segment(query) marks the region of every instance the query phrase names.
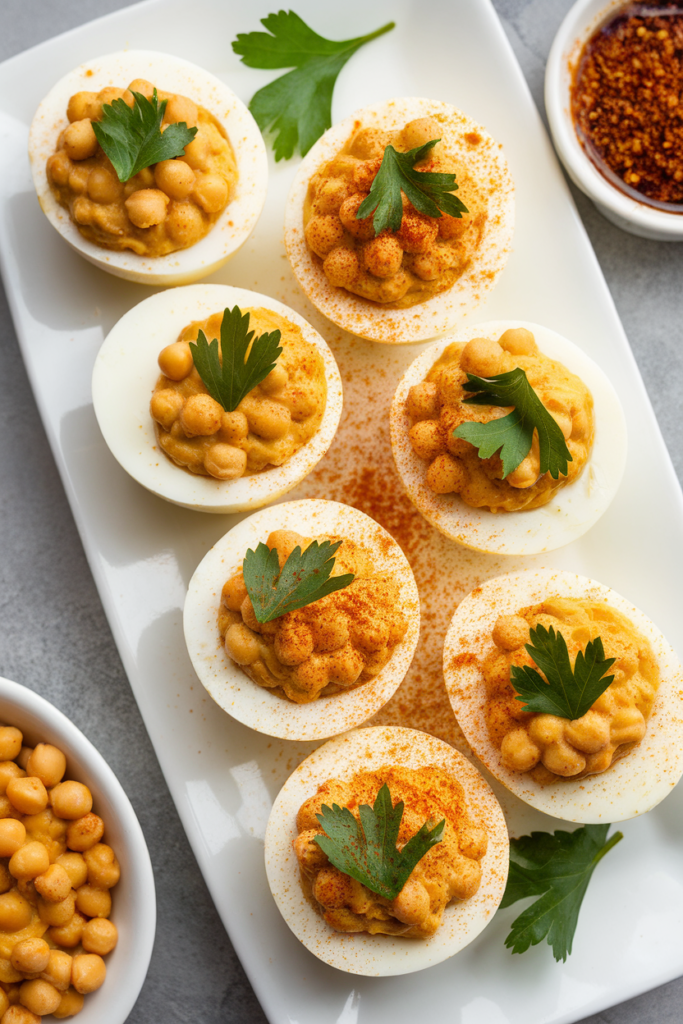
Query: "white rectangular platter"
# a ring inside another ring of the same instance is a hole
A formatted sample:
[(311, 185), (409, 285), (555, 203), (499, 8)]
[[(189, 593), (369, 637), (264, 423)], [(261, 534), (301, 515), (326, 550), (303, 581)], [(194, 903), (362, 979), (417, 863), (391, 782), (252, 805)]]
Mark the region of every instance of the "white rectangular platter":
[[(213, 898), (266, 1013), (273, 1024), (409, 1024), (425, 1016), (471, 1024), (544, 1024), (574, 1021), (683, 973), (683, 791), (679, 788), (653, 813), (624, 825), (625, 838), (595, 875), (581, 914), (573, 957), (558, 966), (545, 944), (515, 958), (502, 945), (517, 908), (505, 911), (457, 958), (421, 974), (378, 980), (348, 976), (320, 963), (293, 939), (268, 892), (263, 863), (263, 835), (272, 798), (309, 748), (253, 734), (216, 708), (194, 676), (183, 643), (181, 617), (187, 582), (206, 551), (239, 517), (201, 515), (173, 507), (140, 489), (114, 462), (99, 434), (90, 400), (90, 375), (99, 344), (119, 317), (151, 292), (98, 271), (69, 251), (44, 218), (34, 197), (25, 151), (29, 123), (39, 101), (57, 79), (84, 60), (127, 47), (168, 51), (198, 63), (223, 79), (246, 101), (272, 75), (243, 68), (228, 45), (238, 31), (252, 31), (273, 5), (216, 0), (184, 0), (149, 0), (21, 54), (0, 67), (0, 252), (2, 271), (28, 372), (105, 609), (152, 742)], [(630, 447), (626, 476), (612, 508), (583, 539), (556, 553), (522, 560), (476, 555), (440, 539), (408, 506), (394, 477), (388, 442), (387, 408), (399, 377), (422, 347), (390, 348), (351, 338), (316, 314), (294, 283), (281, 239), (284, 203), (296, 162), (272, 166), (267, 206), (252, 239), (212, 280), (267, 292), (301, 312), (326, 337), (340, 364), (345, 386), (345, 416), (331, 452), (293, 497), (326, 497), (356, 503), (395, 533), (415, 567), (426, 619), (414, 667), (381, 720), (420, 727), (459, 742), (440, 679), (440, 643), (457, 601), (482, 579), (525, 566), (563, 567), (594, 578), (633, 599), (683, 654), (683, 625), (677, 607), (683, 568), (683, 500), (644, 388), (603, 279), (519, 68), (492, 8), (486, 0), (378, 0), (373, 4), (350, 0), (342, 6), (297, 0), (296, 12), (329, 38), (358, 35), (394, 19), (397, 29), (356, 54), (339, 79), (332, 110), (335, 121), (364, 105), (399, 95), (419, 95), (451, 101), (483, 124), (504, 146), (517, 187), (517, 224), (512, 257), (488, 303), (475, 314), (477, 320), (520, 319), (542, 323), (573, 339), (609, 373), (627, 413)], [(505, 804), (513, 832), (559, 827), (556, 821), (530, 813), (509, 797)]]

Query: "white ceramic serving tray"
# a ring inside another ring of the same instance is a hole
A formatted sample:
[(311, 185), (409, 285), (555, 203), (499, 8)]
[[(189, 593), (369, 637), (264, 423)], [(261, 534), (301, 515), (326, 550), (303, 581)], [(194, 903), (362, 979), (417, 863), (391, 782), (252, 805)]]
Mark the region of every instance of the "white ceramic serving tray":
[[(679, 788), (652, 813), (623, 825), (625, 837), (596, 873), (583, 907), (571, 959), (558, 966), (545, 943), (515, 958), (502, 945), (518, 907), (507, 909), (462, 954), (424, 973), (384, 979), (360, 979), (324, 966), (294, 939), (267, 890), (262, 842), (270, 804), (287, 776), (312, 746), (273, 740), (236, 723), (214, 705), (192, 672), (182, 636), (182, 609), (187, 583), (205, 552), (239, 517), (209, 516), (175, 507), (146, 492), (120, 469), (99, 435), (90, 400), (91, 367), (104, 337), (120, 315), (151, 292), (91, 267), (64, 244), (37, 206), (25, 154), (28, 126), (39, 100), (62, 74), (91, 56), (129, 46), (169, 51), (202, 65), (226, 81), (245, 100), (274, 74), (245, 69), (229, 49), (236, 32), (253, 30), (274, 5), (268, 1), (194, 0), (189, 20), (186, 0), (149, 0), (37, 47), (0, 66), (0, 250), (2, 270), (28, 372), (102, 599), (144, 720), (210, 890), (264, 1009), (273, 1024), (412, 1024), (425, 1016), (469, 1024), (558, 1024), (579, 1019), (683, 973), (683, 789)], [(333, 103), (334, 120), (393, 95), (429, 95), (461, 106), (503, 143), (517, 187), (517, 223), (512, 256), (488, 302), (475, 315), (482, 320), (509, 318), (545, 323), (589, 352), (613, 380), (629, 420), (629, 457), (623, 484), (608, 512), (584, 537), (558, 552), (524, 559), (479, 555), (444, 540), (413, 511), (396, 482), (388, 440), (388, 409), (395, 386), (421, 346), (382, 347), (343, 335), (313, 311), (291, 278), (282, 243), (283, 206), (298, 161), (272, 166), (267, 204), (252, 239), (213, 280), (267, 292), (303, 313), (331, 344), (344, 378), (345, 411), (335, 443), (317, 469), (290, 497), (324, 497), (356, 504), (382, 522), (405, 547), (420, 589), (424, 628), (412, 670), (379, 721), (427, 729), (465, 749), (448, 705), (440, 671), (442, 639), (456, 603), (481, 579), (526, 566), (556, 566), (597, 579), (629, 598), (650, 616), (683, 655), (680, 582), (683, 577), (683, 500), (643, 385), (602, 276), (519, 68), (493, 10), (485, 0), (380, 0), (336, 5), (297, 0), (296, 11), (325, 36), (348, 39), (395, 19), (398, 28), (355, 54), (340, 77)], [(558, 824), (503, 796), (513, 834)]]

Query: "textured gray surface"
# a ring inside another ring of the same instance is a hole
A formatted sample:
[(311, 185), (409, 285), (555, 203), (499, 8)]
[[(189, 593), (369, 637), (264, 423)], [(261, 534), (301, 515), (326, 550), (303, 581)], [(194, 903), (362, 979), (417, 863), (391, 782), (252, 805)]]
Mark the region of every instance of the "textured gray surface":
[[(0, 673), (40, 692), (69, 715), (105, 756), (130, 796), (145, 833), (155, 872), (158, 902), (157, 940), (148, 977), (129, 1024), (233, 1024), (261, 1024), (265, 1019), (227, 939), (186, 840), (114, 646), (26, 378), (4, 295), (0, 293), (0, 380), (12, 383), (4, 389), (0, 416)], [(633, 348), (680, 479), (683, 475), (683, 423), (678, 395), (683, 383), (683, 356), (680, 345), (682, 245), (651, 242), (626, 235), (603, 219), (583, 196), (574, 194)], [(0, 40), (0, 60), (97, 16), (127, 6), (127, 0), (2, 0), (3, 30)], [(536, 101), (541, 109), (545, 60), (556, 30), (571, 0), (494, 0)], [(683, 979), (587, 1019), (585, 1024), (666, 1024), (683, 1019)]]

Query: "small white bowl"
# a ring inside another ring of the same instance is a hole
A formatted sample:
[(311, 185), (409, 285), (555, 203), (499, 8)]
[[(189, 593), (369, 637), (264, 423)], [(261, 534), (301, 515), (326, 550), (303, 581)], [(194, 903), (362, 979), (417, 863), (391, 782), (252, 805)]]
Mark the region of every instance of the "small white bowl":
[[(166, 500), (186, 508), (213, 513), (234, 513), (260, 507), (283, 496), (303, 479), (326, 453), (335, 435), (342, 411), (342, 384), (335, 359), (323, 338), (296, 312), (274, 299), (259, 293), (224, 285), (196, 284), (158, 293), (142, 301), (119, 320), (103, 343), (93, 368), (92, 389), (94, 410), (105, 441), (120, 465), (142, 486)], [(281, 466), (231, 481), (223, 481), (195, 474), (174, 464), (159, 447), (150, 410), (150, 400), (160, 373), (157, 360), (161, 349), (177, 340), (181, 330), (190, 323), (236, 305), (242, 309), (263, 307), (274, 311), (300, 327), (306, 341), (316, 346), (323, 360), (327, 385), (327, 402), (321, 425), (312, 438)]]
[[(628, 600), (606, 586), (588, 578), (561, 570), (535, 569), (501, 576), (485, 581), (459, 604), (445, 638), (443, 662), (445, 684), (454, 714), (472, 750), (492, 775), (521, 800), (552, 817), (585, 824), (623, 821), (649, 811), (669, 795), (683, 773), (683, 669), (677, 655), (653, 622)], [(555, 595), (604, 602), (629, 618), (637, 630), (650, 642), (662, 677), (643, 740), (603, 772), (578, 779), (562, 778), (546, 786), (538, 783), (526, 773), (513, 771), (503, 764), (500, 751), (490, 739), (485, 716), (486, 695), (481, 663), (494, 644), (490, 635), (498, 617), (544, 601)]]
[[(491, 920), (502, 899), (507, 878), (509, 859), (509, 841), (505, 819), (498, 801), (478, 769), (450, 745), (426, 733), (407, 728), (386, 726), (358, 729), (329, 741), (306, 758), (288, 779), (273, 804), (266, 831), (265, 852), (267, 878), (278, 908), (293, 933), (310, 951), (327, 964), (353, 974), (375, 977), (405, 974), (423, 970), (453, 956), (475, 939)], [(298, 862), (291, 845), (297, 836), (296, 817), (300, 806), (331, 778), (346, 780), (363, 771), (374, 771), (389, 763), (412, 769), (434, 765), (460, 781), (473, 819), (486, 825), (489, 838), (488, 850), (482, 861), (482, 880), (478, 892), (466, 901), (453, 900), (446, 908), (440, 928), (429, 939), (403, 938), (397, 936), (343, 933), (330, 927), (305, 896), (301, 886)]]
[[(410, 97), (398, 98), (360, 110), (328, 130), (315, 144), (300, 165), (288, 196), (285, 215), (285, 246), (295, 277), (310, 300), (328, 319), (353, 334), (385, 344), (406, 344), (436, 336), (452, 328), (487, 298), (510, 254), (515, 215), (514, 186), (502, 147), (483, 127), (452, 105), (441, 101)], [(480, 244), (468, 267), (449, 289), (406, 309), (389, 309), (330, 284), (320, 264), (312, 256), (304, 237), (304, 208), (309, 182), (320, 166), (335, 156), (359, 125), (394, 131), (420, 116), (437, 118), (445, 148), (464, 164), (477, 182), (486, 184), (488, 196), (488, 216)], [(473, 134), (480, 140), (476, 146), (470, 145), (467, 140)]]
[[(626, 422), (620, 401), (609, 379), (596, 363), (572, 342), (548, 328), (530, 322), (509, 320), (476, 324), (448, 335), (424, 350), (410, 366), (399, 383), (391, 407), (391, 439), (393, 455), (399, 475), (409, 497), (420, 513), (445, 536), (467, 547), (493, 554), (532, 554), (556, 549), (573, 541), (586, 532), (608, 508), (619, 487), (625, 467), (627, 450)], [(561, 363), (578, 376), (590, 390), (594, 399), (595, 437), (592, 450), (581, 474), (574, 482), (561, 488), (547, 504), (536, 509), (493, 513), (487, 509), (470, 507), (455, 494), (435, 494), (426, 483), (426, 462), (415, 454), (409, 440), (411, 420), (406, 410), (406, 400), (411, 387), (423, 381), (446, 347), (454, 342), (465, 342), (480, 336), (496, 339), (509, 328), (525, 328), (533, 333), (541, 353)]]
[(86, 996), (84, 1006), (77, 1019), (84, 1024), (121, 1024), (132, 1010), (146, 976), (154, 942), (156, 919), (156, 904), (153, 872), (143, 833), (131, 804), (116, 776), (89, 740), (53, 705), (26, 687), (0, 677), (0, 720), (21, 730), (28, 746), (41, 741), (51, 743), (63, 750), (67, 760), (66, 777), (85, 783), (93, 794), (93, 809), (105, 822), (104, 841), (113, 848), (121, 866), (121, 879), (113, 891), (112, 919), (118, 928), (119, 941), (115, 949), (105, 957), (108, 975), (99, 991)]
[[(306, 499), (268, 507), (239, 523), (214, 545), (199, 565), (190, 582), (184, 610), (184, 633), (191, 661), (200, 680), (217, 704), (234, 718), (253, 729), (271, 736), (293, 740), (316, 740), (338, 734), (365, 722), (389, 700), (404, 678), (412, 661), (419, 635), (419, 596), (411, 568), (400, 547), (384, 529), (368, 516), (352, 507), (332, 501)], [(276, 529), (290, 529), (307, 536), (330, 535), (346, 537), (372, 551), (378, 571), (391, 573), (398, 582), (401, 605), (408, 619), (407, 632), (378, 675), (353, 689), (322, 697), (308, 704), (297, 704), (255, 683), (226, 654), (218, 631), (218, 615), (223, 585), (241, 566), (248, 547), (254, 549)]]
[[(230, 88), (213, 75), (181, 58), (157, 52), (132, 50), (98, 57), (79, 66), (59, 81), (40, 104), (30, 128), (29, 153), (34, 183), (40, 204), (49, 221), (70, 246), (90, 262), (116, 276), (148, 285), (178, 285), (188, 283), (209, 275), (235, 254), (254, 229), (265, 202), (268, 174), (267, 156), (262, 136), (251, 114)], [(54, 153), (58, 135), (69, 123), (66, 114), (69, 98), (78, 91), (97, 92), (108, 86), (124, 88), (135, 78), (146, 78), (161, 90), (187, 95), (214, 115), (226, 131), (235, 156), (239, 175), (234, 195), (207, 235), (194, 245), (159, 257), (140, 256), (129, 250), (108, 250), (89, 241), (82, 235), (66, 209), (59, 205), (48, 183), (45, 161)]]
[(571, 90), (574, 74), (584, 45), (602, 23), (615, 14), (618, 9), (625, 6), (624, 0), (577, 0), (566, 16), (557, 33), (548, 56), (545, 80), (545, 104), (553, 140), (559, 156), (573, 182), (592, 200), (603, 215), (618, 227), (638, 236), (665, 241), (683, 241), (683, 206), (680, 213), (664, 211), (632, 197), (604, 177), (587, 154), (577, 136), (571, 112)]

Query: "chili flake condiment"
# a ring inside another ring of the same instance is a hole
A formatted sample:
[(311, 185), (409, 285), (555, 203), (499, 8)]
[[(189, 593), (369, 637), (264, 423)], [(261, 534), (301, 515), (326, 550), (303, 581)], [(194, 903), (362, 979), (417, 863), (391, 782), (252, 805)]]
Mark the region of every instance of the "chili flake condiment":
[(630, 3), (619, 9), (615, 16), (604, 22), (584, 47), (576, 72), (572, 93), (572, 113), (579, 137), (587, 151), (607, 177), (611, 177), (599, 163), (604, 162), (620, 181), (653, 203), (683, 203), (683, 6), (678, 3), (651, 0), (647, 3)]

